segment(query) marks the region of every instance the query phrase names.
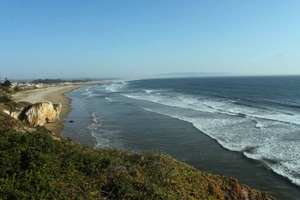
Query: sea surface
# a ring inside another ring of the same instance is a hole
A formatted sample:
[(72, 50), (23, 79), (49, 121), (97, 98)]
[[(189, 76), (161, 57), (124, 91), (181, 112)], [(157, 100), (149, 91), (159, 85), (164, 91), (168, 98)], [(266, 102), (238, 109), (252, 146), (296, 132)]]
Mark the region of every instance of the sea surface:
[(78, 89), (66, 95), (73, 99), (72, 104), (73, 110), (65, 120), (64, 136), (80, 142), (88, 144), (96, 148), (116, 148), (135, 153), (144, 152), (156, 152), (170, 155), (203, 171), (235, 177), (244, 183), (252, 187), (269, 193), (278, 199), (300, 199), (300, 76), (273, 76), (268, 77), (235, 77), (153, 79), (108, 81), (100, 85), (95, 85)]

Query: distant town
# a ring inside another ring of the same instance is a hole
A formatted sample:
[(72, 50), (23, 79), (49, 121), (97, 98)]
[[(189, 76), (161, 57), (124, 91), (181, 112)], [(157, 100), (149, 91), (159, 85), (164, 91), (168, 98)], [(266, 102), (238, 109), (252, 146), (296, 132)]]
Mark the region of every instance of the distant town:
[(10, 92), (15, 92), (27, 90), (43, 88), (59, 86), (65, 86), (72, 85), (76, 83), (83, 82), (93, 81), (93, 79), (76, 79), (72, 80), (56, 79), (38, 79), (30, 81), (18, 81), (10, 80), (6, 78), (2, 79), (0, 77), (0, 85), (6, 88), (6, 92), (12, 93)]

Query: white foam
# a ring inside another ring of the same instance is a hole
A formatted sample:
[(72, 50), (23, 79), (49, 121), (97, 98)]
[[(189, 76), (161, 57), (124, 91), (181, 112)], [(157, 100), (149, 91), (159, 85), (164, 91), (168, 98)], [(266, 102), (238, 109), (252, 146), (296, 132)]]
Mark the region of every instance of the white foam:
[(256, 152), (247, 153), (247, 152), (244, 153), (247, 157), (258, 160), (261, 160), (267, 164), (274, 172), (283, 176), (291, 180), (295, 184), (300, 185), (300, 156), (299, 152), (300, 152), (299, 140), (295, 140), (293, 141), (289, 140), (285, 140), (279, 139), (281, 137), (276, 136), (272, 137), (272, 136), (265, 140), (264, 144), (259, 147)]
[(88, 87), (83, 94), (84, 95), (88, 96), (92, 94), (94, 92), (90, 91), (90, 87)]
[(151, 93), (162, 94), (160, 93), (168, 90), (152, 90), (146, 89), (148, 90), (143, 90), (148, 94), (153, 94)]
[(113, 101), (111, 98), (107, 97), (105, 97), (106, 100), (110, 102)]
[(154, 106), (144, 107), (145, 110), (161, 114), (192, 123), (195, 127), (217, 141), (225, 148), (234, 151), (243, 152), (245, 156), (265, 162), (274, 172), (286, 177), (296, 184), (300, 186), (300, 135), (297, 139), (292, 137), (299, 135), (300, 129), (300, 115), (295, 111), (288, 111), (294, 114), (289, 113), (284, 110), (272, 109), (271, 108), (265, 109), (238, 104), (236, 101), (219, 99), (213, 99), (203, 96), (196, 96), (170, 92), (158, 92), (154, 90), (147, 90), (142, 92), (137, 91), (128, 93), (121, 94), (129, 98), (146, 101), (159, 104)]
[(257, 128), (261, 128), (259, 129), (264, 128), (265, 125), (258, 121), (256, 121), (255, 127)]
[[(192, 123), (194, 127), (207, 134), (212, 138), (217, 140), (219, 144), (220, 144), (227, 149), (234, 151), (244, 152), (244, 155), (250, 158), (263, 161), (271, 161), (265, 163), (275, 172), (286, 177), (296, 184), (300, 185), (300, 139), (293, 138), (293, 132), (300, 131), (298, 126), (289, 125), (275, 121), (261, 120), (258, 122), (250, 119), (233, 116), (224, 117), (222, 114), (204, 113), (193, 114), (189, 116), (189, 114), (185, 113), (180, 110), (156, 108), (144, 108), (145, 110), (165, 115)], [(290, 136), (292, 138), (287, 140), (282, 137), (286, 137)]]
[(154, 90), (145, 90), (145, 92), (149, 94), (149, 93), (153, 93)]
[(92, 113), (93, 121), (94, 123), (98, 124), (99, 122), (94, 112)]
[(281, 122), (295, 125), (300, 126), (300, 115), (293, 115), (278, 111), (272, 110), (265, 110), (258, 108), (251, 107), (251, 108), (233, 103), (229, 101), (215, 100), (185, 95), (175, 93), (171, 94), (174, 96), (167, 96), (160, 93), (133, 93), (131, 94), (124, 94), (125, 97), (141, 100), (149, 101), (160, 104), (170, 106), (182, 108), (187, 108), (199, 111), (212, 113), (216, 113), (216, 112), (229, 115), (246, 116), (259, 119), (263, 119)]
[[(291, 180), (291, 182), (299, 186), (300, 186), (299, 171), (299, 163), (296, 164), (283, 162), (284, 163), (280, 163), (277, 165), (272, 167), (272, 170), (276, 173), (281, 175)], [(296, 174), (296, 178), (295, 176)]]
[(112, 142), (114, 139), (115, 135), (119, 133), (121, 131), (117, 131), (112, 129), (107, 129), (104, 124), (100, 123), (101, 121), (102, 120), (98, 118), (94, 112), (92, 113), (93, 121), (95, 123), (90, 124), (87, 128), (92, 136), (95, 138), (97, 143), (96, 144), (95, 148), (115, 148), (120, 146), (119, 144), (115, 144)]
[(106, 86), (106, 90), (112, 92), (120, 92), (125, 85), (127, 85), (127, 81), (115, 81), (113, 82), (107, 83)]
[(114, 136), (119, 133), (120, 133), (120, 131), (110, 130), (99, 129), (91, 132), (91, 135), (96, 139), (97, 143), (95, 148), (117, 148), (115, 147), (119, 145), (117, 145), (113, 146), (112, 141), (114, 140)]

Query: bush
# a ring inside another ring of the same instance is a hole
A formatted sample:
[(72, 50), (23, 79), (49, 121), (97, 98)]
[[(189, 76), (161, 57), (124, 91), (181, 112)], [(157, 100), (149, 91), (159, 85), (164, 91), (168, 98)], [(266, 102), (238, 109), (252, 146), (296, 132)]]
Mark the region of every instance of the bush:
[(212, 175), (203, 173), (181, 162), (179, 162), (168, 156), (148, 153), (131, 155), (125, 152), (114, 150), (96, 150), (88, 147), (84, 147), (67, 140), (56, 141), (52, 139), (50, 135), (42, 131), (31, 133), (21, 134), (8, 129), (0, 129), (0, 199), (121, 199), (239, 199), (245, 198), (243, 193), (246, 189), (250, 196), (257, 197), (260, 199), (270, 199), (270, 197), (255, 190), (251, 190), (239, 183), (235, 179)]
[(10, 81), (9, 80), (5, 80), (5, 82), (1, 85), (4, 87), (8, 87), (12, 85)]
[(13, 98), (11, 97), (12, 96), (3, 91), (1, 92), (0, 90), (0, 103), (8, 103), (13, 101)]

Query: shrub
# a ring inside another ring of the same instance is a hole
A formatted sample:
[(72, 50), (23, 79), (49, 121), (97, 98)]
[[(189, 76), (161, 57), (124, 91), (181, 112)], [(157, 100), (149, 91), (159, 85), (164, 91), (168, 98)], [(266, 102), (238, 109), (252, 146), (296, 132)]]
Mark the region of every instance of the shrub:
[(250, 196), (257, 197), (260, 199), (271, 199), (270, 197), (255, 190), (251, 190), (239, 183), (234, 179), (203, 173), (181, 162), (179, 162), (168, 156), (148, 153), (131, 155), (125, 152), (114, 150), (97, 150), (79, 145), (67, 140), (63, 140), (57, 141), (52, 139), (50, 135), (42, 131), (31, 133), (21, 134), (8, 129), (0, 129), (0, 195), (1, 199), (234, 199), (243, 198), (243, 191), (247, 190)]
[(3, 103), (8, 103), (13, 101), (13, 98), (11, 97), (12, 96), (3, 91), (1, 92), (0, 90), (0, 102)]

